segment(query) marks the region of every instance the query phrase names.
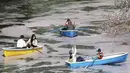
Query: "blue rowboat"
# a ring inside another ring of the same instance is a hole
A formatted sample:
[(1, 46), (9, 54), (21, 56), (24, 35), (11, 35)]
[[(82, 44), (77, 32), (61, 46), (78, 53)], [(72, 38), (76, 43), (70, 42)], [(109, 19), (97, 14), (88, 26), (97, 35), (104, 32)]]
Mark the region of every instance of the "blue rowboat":
[(94, 59), (88, 59), (84, 61), (80, 62), (70, 62), (66, 61), (66, 65), (70, 68), (76, 68), (83, 67), (87, 67), (95, 65), (99, 65), (110, 64), (118, 63), (125, 62), (127, 58), (128, 54), (129, 53), (124, 53), (126, 52), (122, 53), (117, 53), (104, 56), (102, 59), (98, 59), (92, 60)]
[(60, 34), (63, 36), (70, 37), (76, 37), (78, 34), (78, 30), (60, 30)]

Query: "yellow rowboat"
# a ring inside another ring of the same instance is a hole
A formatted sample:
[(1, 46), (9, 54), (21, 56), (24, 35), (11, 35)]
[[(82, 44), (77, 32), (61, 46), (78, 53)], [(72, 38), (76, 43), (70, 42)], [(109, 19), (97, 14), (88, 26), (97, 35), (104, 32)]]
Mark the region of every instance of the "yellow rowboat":
[(27, 54), (35, 52), (40, 52), (41, 54), (42, 48), (43, 47), (39, 47), (29, 48), (22, 48), (14, 47), (11, 47), (7, 48), (2, 48), (4, 52), (4, 55), (5, 57), (14, 56)]

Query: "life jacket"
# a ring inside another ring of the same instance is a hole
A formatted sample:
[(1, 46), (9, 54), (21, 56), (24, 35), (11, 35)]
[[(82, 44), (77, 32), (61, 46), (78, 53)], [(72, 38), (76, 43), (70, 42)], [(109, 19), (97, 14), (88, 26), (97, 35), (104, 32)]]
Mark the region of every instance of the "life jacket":
[(103, 52), (98, 52), (97, 56), (98, 54), (98, 59), (102, 59), (103, 57)]

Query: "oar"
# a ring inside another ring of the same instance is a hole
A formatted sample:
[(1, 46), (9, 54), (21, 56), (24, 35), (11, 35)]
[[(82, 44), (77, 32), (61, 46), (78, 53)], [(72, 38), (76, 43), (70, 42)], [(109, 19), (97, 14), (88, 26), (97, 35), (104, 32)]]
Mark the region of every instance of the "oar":
[(58, 28), (53, 30), (47, 31), (50, 32), (56, 32), (60, 30), (62, 28)]
[(65, 27), (63, 26), (60, 27), (53, 30), (47, 31), (50, 32), (55, 32), (59, 31), (63, 28)]
[(37, 51), (43, 55), (44, 55), (40, 50), (36, 49), (34, 49), (34, 46), (32, 49)]
[(43, 55), (44, 55), (42, 52), (37, 49), (36, 48), (37, 51)]
[(76, 30), (88, 30), (88, 28), (76, 28)]
[(94, 62), (98, 59), (96, 57), (91, 64), (87, 66), (87, 68), (93, 66)]

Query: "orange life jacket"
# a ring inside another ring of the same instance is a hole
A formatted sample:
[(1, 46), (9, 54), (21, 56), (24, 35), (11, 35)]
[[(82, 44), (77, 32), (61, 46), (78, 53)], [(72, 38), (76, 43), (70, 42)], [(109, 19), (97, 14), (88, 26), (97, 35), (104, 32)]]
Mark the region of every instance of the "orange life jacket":
[(97, 56), (98, 54), (98, 59), (102, 59), (103, 57), (103, 52), (98, 52)]

